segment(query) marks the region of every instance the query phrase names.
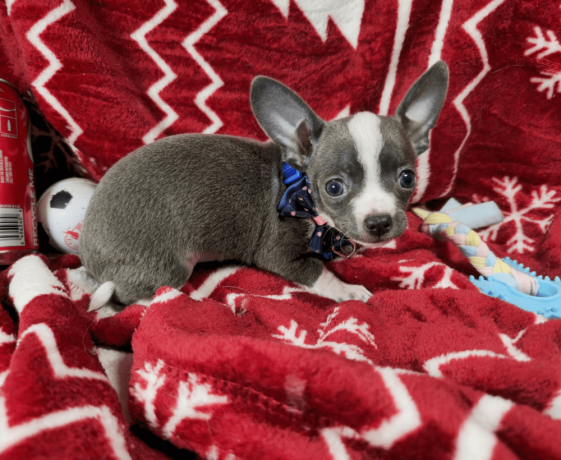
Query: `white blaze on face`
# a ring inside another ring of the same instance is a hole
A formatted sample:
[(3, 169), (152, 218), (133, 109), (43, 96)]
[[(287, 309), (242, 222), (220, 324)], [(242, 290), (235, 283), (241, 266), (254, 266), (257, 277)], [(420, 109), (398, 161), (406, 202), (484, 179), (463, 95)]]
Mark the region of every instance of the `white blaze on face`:
[(393, 217), (396, 209), (395, 197), (383, 189), (381, 182), (381, 174), (379, 158), (383, 145), (383, 139), (380, 127), (380, 118), (369, 112), (362, 112), (355, 115), (348, 124), (349, 130), (358, 151), (358, 158), (366, 174), (363, 180), (363, 190), (353, 199), (353, 209), (360, 229), (366, 217), (373, 215), (388, 214)]

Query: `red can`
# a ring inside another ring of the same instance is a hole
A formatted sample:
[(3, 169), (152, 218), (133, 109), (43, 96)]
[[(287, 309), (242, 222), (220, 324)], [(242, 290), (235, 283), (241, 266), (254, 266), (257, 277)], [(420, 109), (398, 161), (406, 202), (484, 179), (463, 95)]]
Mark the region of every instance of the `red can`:
[(39, 247), (37, 223), (37, 205), (34, 174), (34, 166), (31, 147), (31, 125), (28, 112), (15, 88), (9, 83), (4, 80), (0, 79), (0, 265), (10, 264), (18, 258), (25, 254), (37, 251)]

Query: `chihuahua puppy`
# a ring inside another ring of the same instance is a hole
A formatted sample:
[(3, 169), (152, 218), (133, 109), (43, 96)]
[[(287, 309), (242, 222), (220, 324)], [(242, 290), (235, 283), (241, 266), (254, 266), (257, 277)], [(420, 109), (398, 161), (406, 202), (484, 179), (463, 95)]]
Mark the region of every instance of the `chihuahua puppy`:
[(250, 98), (252, 110), (259, 124), (272, 141), (264, 143), (248, 139), (221, 135), (188, 134), (171, 136), (142, 147), (119, 161), (103, 177), (89, 204), (79, 242), (81, 260), (88, 273), (102, 284), (96, 303), (102, 304), (112, 296), (124, 304), (151, 298), (160, 286), (183, 287), (198, 262), (213, 260), (235, 260), (272, 272), (304, 287), (311, 292), (338, 301), (357, 299), (366, 302), (372, 295), (364, 286), (347, 284), (335, 277), (307, 246), (317, 227), (313, 220), (279, 216), (278, 204), (287, 188), (282, 181), (283, 161), (307, 176), (310, 196), (319, 218), (357, 243), (366, 246), (401, 236), (407, 224), (405, 211), (415, 186), (415, 160), (429, 145), (429, 131), (434, 127), (444, 102), (448, 85), (448, 68), (441, 60), (423, 74), (410, 88), (393, 117), (364, 112), (332, 122), (322, 121), (296, 93), (275, 80), (260, 76), (252, 81)]

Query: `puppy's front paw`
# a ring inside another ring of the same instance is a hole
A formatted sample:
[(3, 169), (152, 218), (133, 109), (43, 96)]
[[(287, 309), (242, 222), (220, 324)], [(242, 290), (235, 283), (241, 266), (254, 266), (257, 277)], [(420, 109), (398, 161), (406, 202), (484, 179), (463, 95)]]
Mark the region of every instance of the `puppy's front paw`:
[(333, 299), (339, 302), (350, 300), (360, 300), (365, 303), (372, 295), (364, 286), (360, 285), (353, 285), (340, 282), (340, 291), (338, 297)]
[(338, 302), (349, 300), (359, 300), (366, 302), (372, 295), (366, 288), (360, 285), (353, 285), (345, 283), (337, 278), (328, 270), (324, 267), (321, 275), (316, 282), (311, 288), (308, 288), (309, 291), (324, 297), (332, 299)]

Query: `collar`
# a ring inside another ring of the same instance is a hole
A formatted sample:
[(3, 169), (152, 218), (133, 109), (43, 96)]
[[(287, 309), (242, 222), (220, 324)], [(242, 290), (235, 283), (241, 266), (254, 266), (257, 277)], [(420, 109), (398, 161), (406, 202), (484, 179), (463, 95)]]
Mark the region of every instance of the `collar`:
[(312, 237), (308, 244), (311, 250), (327, 260), (333, 260), (334, 254), (344, 257), (350, 257), (356, 250), (356, 243), (346, 237), (339, 231), (335, 228), (328, 225), (324, 219), (319, 215), (318, 210), (313, 201), (312, 194), (307, 176), (303, 174), (286, 163), (283, 163), (282, 170), (283, 182), (287, 187), (281, 198), (278, 208), (279, 214), (284, 217), (292, 217), (304, 219), (311, 219), (315, 222), (316, 226)]

